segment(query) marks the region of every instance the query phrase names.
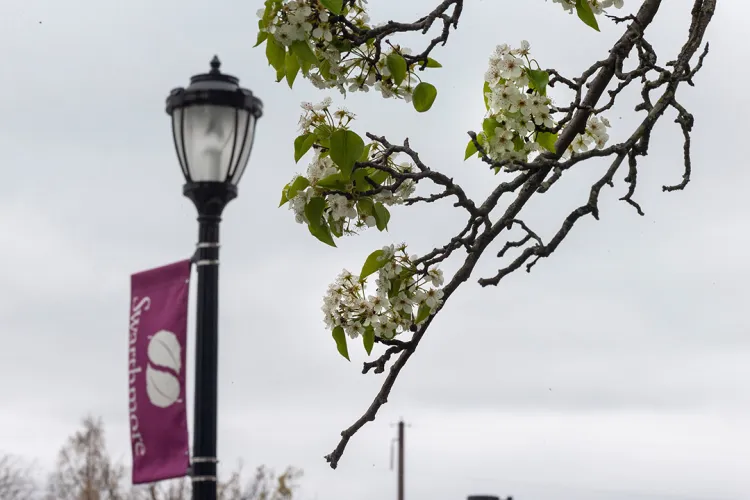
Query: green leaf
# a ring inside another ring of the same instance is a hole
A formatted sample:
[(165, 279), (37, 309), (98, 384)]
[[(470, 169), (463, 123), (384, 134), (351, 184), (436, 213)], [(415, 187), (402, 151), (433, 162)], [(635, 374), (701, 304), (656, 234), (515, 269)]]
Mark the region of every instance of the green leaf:
[(333, 131), (329, 125), (324, 123), (316, 127), (314, 130), (315, 135), (317, 136), (319, 140), (328, 139), (331, 135)]
[(312, 235), (322, 242), (328, 244), (329, 246), (336, 247), (335, 243), (332, 236), (331, 231), (327, 223), (321, 222), (319, 226), (313, 227), (312, 225), (308, 225), (309, 230)]
[(370, 168), (365, 169), (357, 168), (352, 175), (352, 180), (353, 180), (355, 189), (359, 192), (366, 192), (375, 188), (372, 183), (381, 184), (384, 179), (379, 182), (378, 183), (374, 177), (381, 178), (382, 176), (377, 175), (382, 171)]
[(313, 197), (306, 205), (304, 209), (304, 213), (309, 225), (312, 227), (319, 227), (324, 224), (322, 216), (324, 211), (326, 203), (324, 197)]
[(373, 143), (368, 143), (365, 147), (362, 154), (358, 160), (360, 162), (364, 162), (369, 160), (369, 157), (370, 153)]
[(442, 66), (440, 63), (433, 59), (428, 57), (426, 67), (429, 68), (441, 68)]
[(306, 177), (302, 176), (298, 176), (294, 181), (288, 188), (286, 192), (286, 197), (290, 200), (296, 197), (299, 192), (304, 190), (311, 184)]
[(487, 137), (494, 137), (495, 133), (495, 130), (499, 125), (495, 118), (487, 118), (483, 120), (482, 127), (483, 131)]
[[(350, 52), (354, 47), (353, 43), (350, 40), (342, 39), (338, 37), (334, 37), (331, 43), (339, 52)], [(361, 26), (361, 29), (368, 29), (363, 26)]]
[(318, 66), (319, 71), (321, 75), (324, 79), (329, 80), (333, 79), (333, 78), (330, 72), (330, 62), (327, 60), (323, 60)]
[(372, 198), (365, 197), (357, 200), (357, 211), (363, 218), (368, 216), (373, 215), (374, 205)]
[(398, 277), (396, 278), (391, 280), (391, 285), (388, 294), (389, 299), (391, 299), (397, 295), (399, 294), (401, 287), (402, 283), (402, 279)]
[(369, 176), (371, 180), (373, 180), (376, 184), (380, 185), (387, 180), (390, 176), (388, 172), (381, 170), (375, 169), (371, 169), (374, 171)]
[(394, 81), (397, 86), (403, 82), (407, 74), (407, 64), (404, 58), (400, 54), (393, 52), (386, 57), (386, 65), (389, 70)]
[(339, 353), (346, 359), (350, 361), (347, 344), (346, 336), (343, 327), (338, 326), (333, 329), (332, 334), (333, 338), (336, 343), (337, 349)]
[(282, 196), (279, 207), (282, 206), (290, 200), (294, 198), (299, 192), (307, 188), (310, 184), (308, 180), (303, 176), (298, 176), (294, 181), (294, 182), (286, 184), (282, 190)]
[(360, 136), (352, 131), (344, 129), (338, 129), (331, 134), (330, 141), (330, 158), (339, 166), (343, 177), (346, 179), (350, 178), (353, 167), (356, 162), (361, 156), (364, 150), (364, 142)]
[(300, 66), (302, 71), (304, 75), (308, 75), (312, 65), (306, 61), (300, 61)]
[(288, 84), (290, 89), (293, 87), (293, 84), (300, 69), (300, 65), (298, 60), (296, 56), (290, 52), (287, 52), (285, 56), (285, 72), (286, 80)]
[(351, 176), (351, 180), (353, 181), (354, 187), (356, 190), (361, 192), (369, 190), (369, 185), (365, 178), (368, 173), (368, 169), (361, 169), (361, 168), (354, 171)]
[(549, 152), (556, 153), (555, 144), (558, 138), (558, 135), (550, 132), (537, 132), (536, 142)]
[(284, 46), (273, 37), (269, 37), (266, 46), (266, 55), (269, 63), (277, 72), (285, 70), (285, 57), (286, 51)]
[(546, 89), (549, 82), (549, 75), (546, 71), (542, 70), (534, 70), (528, 69), (527, 72), (530, 83), (530, 87), (535, 90), (541, 95), (546, 96)]
[(313, 133), (316, 135), (318, 143), (325, 148), (330, 148), (330, 137), (332, 133), (333, 129), (327, 124), (321, 124), (314, 129)]
[(368, 256), (366, 260), (360, 273), (360, 282), (364, 282), (367, 277), (372, 274), (378, 271), (388, 263), (388, 259), (383, 259), (384, 251), (382, 250), (376, 250)]
[(316, 135), (312, 133), (307, 133), (297, 137), (294, 142), (294, 158), (296, 163), (307, 153), (314, 143), (316, 138)]
[(342, 13), (343, 5), (343, 0), (320, 0), (320, 3), (329, 10), (336, 15), (340, 15)]
[(290, 186), (289, 184), (286, 184), (282, 190), (281, 201), (280, 199), (279, 207), (283, 206), (285, 204), (289, 201), (289, 199), (287, 195), (287, 191)]
[(591, 27), (597, 31), (600, 31), (598, 23), (590, 5), (587, 0), (576, 0), (576, 9), (578, 17), (586, 24)]
[(299, 40), (292, 43), (290, 47), (290, 52), (294, 54), (298, 58), (301, 63), (304, 62), (315, 65), (319, 64), (319, 61), (316, 55), (305, 41), (299, 41)]
[(341, 219), (337, 221), (329, 221), (329, 227), (331, 232), (335, 237), (340, 238), (343, 236), (344, 224), (344, 219)]
[(514, 134), (512, 141), (514, 145), (514, 151), (520, 151), (524, 148), (525, 144), (524, 139), (517, 134)]
[(421, 82), (414, 89), (412, 97), (412, 102), (416, 111), (421, 112), (426, 112), (432, 107), (437, 95), (437, 90), (433, 85), (426, 82)]
[(489, 110), (490, 106), (489, 105), (489, 101), (487, 95), (487, 94), (491, 92), (489, 82), (485, 81), (483, 88), (483, 97), (486, 110)]
[(323, 212), (325, 208), (325, 200), (321, 197), (313, 197), (307, 204), (304, 209), (305, 215), (308, 221), (308, 227), (311, 234), (321, 241), (331, 246), (336, 247), (329, 226), (323, 219)]
[(259, 31), (257, 36), (256, 43), (254, 46), (255, 47), (259, 46), (262, 42), (266, 40), (268, 36), (268, 32), (264, 31), (265, 28), (263, 20), (259, 20), (258, 24), (259, 28)]
[(478, 149), (471, 138), (467, 145), (465, 151), (465, 160), (478, 153)]
[(368, 355), (370, 355), (374, 345), (374, 341), (375, 337), (374, 333), (374, 329), (372, 326), (368, 326), (365, 330), (363, 336), (363, 341), (364, 347)]
[(265, 9), (263, 17), (261, 20), (267, 24), (269, 22), (273, 19), (275, 12), (275, 7), (279, 6), (273, 4), (280, 4), (280, 2), (273, 0), (266, 0), (264, 4), (265, 5)]
[(387, 208), (380, 202), (377, 202), (374, 207), (374, 215), (376, 222), (377, 227), (380, 231), (387, 230), (388, 223), (390, 219), (390, 214)]
[(417, 316), (415, 320), (415, 324), (419, 324), (421, 323), (429, 317), (431, 313), (431, 309), (426, 304), (422, 304), (419, 308), (418, 311)]
[(339, 190), (346, 190), (346, 182), (342, 179), (341, 174), (337, 172), (337, 173), (328, 176), (320, 180), (315, 185), (326, 189)]

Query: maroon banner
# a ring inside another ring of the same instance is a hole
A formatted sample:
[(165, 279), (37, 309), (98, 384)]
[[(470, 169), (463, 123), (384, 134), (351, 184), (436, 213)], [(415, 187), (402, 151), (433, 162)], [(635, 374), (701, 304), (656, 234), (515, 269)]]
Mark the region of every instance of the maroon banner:
[(185, 394), (186, 378), (185, 374), (188, 300), (191, 265), (190, 259), (131, 275), (131, 293), (128, 366), (129, 382), (129, 418), (132, 454), (132, 483), (138, 484), (185, 476), (189, 465), (189, 451)]

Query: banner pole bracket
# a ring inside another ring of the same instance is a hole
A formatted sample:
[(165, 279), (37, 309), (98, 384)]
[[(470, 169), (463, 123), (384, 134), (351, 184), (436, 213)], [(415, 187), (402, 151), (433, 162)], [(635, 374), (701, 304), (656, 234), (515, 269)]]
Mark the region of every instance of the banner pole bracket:
[(217, 482), (217, 477), (212, 475), (210, 476), (195, 476), (191, 477), (191, 481), (194, 482)]

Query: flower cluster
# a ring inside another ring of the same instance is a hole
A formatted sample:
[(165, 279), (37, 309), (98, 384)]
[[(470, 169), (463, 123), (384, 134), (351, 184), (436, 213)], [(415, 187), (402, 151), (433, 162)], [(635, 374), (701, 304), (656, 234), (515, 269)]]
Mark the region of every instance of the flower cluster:
[(333, 244), (333, 236), (337, 237), (370, 227), (376, 227), (382, 231), (386, 229), (391, 216), (386, 206), (403, 204), (416, 190), (415, 180), (402, 177), (414, 171), (415, 167), (409, 162), (396, 163), (395, 156), (377, 142), (366, 145), (358, 135), (347, 128), (355, 116), (344, 108), (331, 112), (329, 98), (318, 104), (302, 103), (303, 113), (299, 122), (301, 135), (295, 140), (295, 158), (299, 161), (311, 148), (314, 152), (305, 175), (296, 175), (284, 188), (282, 194), (282, 205), (288, 202), (297, 222), (308, 225), (315, 236), (328, 244)]
[[(286, 76), (290, 86), (300, 69), (314, 86), (320, 89), (337, 89), (342, 93), (359, 91), (368, 92), (371, 88), (380, 92), (384, 98), (399, 98), (411, 103), (412, 96), (421, 81), (413, 71), (419, 63), (414, 62), (408, 63), (403, 56), (411, 54), (410, 49), (392, 44), (389, 50), (381, 50), (376, 58), (375, 40), (371, 39), (356, 47), (342, 36), (342, 29), (347, 24), (363, 30), (373, 29), (368, 25), (369, 17), (365, 9), (366, 0), (357, 0), (345, 3), (340, 12), (329, 11), (332, 2), (321, 2), (317, 0), (267, 0), (265, 8), (257, 11), (260, 18), (258, 43), (265, 41), (269, 62), (277, 71), (278, 81)], [(441, 67), (436, 61), (428, 59), (427, 67)]]
[(345, 108), (340, 108), (332, 113), (330, 109), (333, 101), (330, 97), (326, 97), (319, 104), (313, 104), (308, 102), (304, 102), (300, 105), (303, 111), (298, 124), (300, 133), (310, 133), (315, 131), (319, 126), (326, 125), (335, 128), (347, 127), (356, 116)]
[[(442, 304), (443, 292), (440, 288), (444, 280), (442, 271), (436, 267), (419, 273), (413, 263), (417, 257), (407, 255), (405, 244), (387, 246), (369, 256), (359, 277), (344, 270), (329, 287), (322, 308), (325, 324), (332, 329), (339, 327), (352, 339), (370, 334), (383, 339), (391, 339), (402, 333), (410, 330), (422, 323)], [(375, 294), (367, 294), (367, 276), (377, 274)]]
[(330, 43), (333, 38), (330, 29), (328, 11), (320, 9), (318, 2), (309, 2), (293, 0), (285, 4), (281, 2), (267, 2), (266, 7), (257, 11), (258, 17), (265, 22), (262, 28), (279, 42), (288, 47), (295, 41), (303, 41), (310, 39), (317, 42)]
[[(403, 204), (416, 189), (413, 179), (405, 179), (395, 190), (387, 189), (395, 184), (396, 180), (389, 176), (380, 184), (384, 189), (368, 196), (362, 196), (353, 181), (335, 186), (326, 180), (338, 175), (338, 169), (329, 156), (323, 156), (320, 151), (316, 151), (309, 165), (305, 176), (296, 175), (287, 186), (292, 186), (303, 178), (309, 186), (296, 192), (293, 198), (289, 200), (290, 204), (289, 208), (294, 214), (296, 222), (302, 224), (310, 224), (305, 214), (305, 208), (313, 198), (322, 197), (326, 202), (323, 215), (336, 234), (354, 234), (360, 229), (378, 226), (378, 213), (375, 208)], [(391, 169), (399, 173), (407, 173), (413, 170), (413, 164), (405, 163), (389, 165)]]
[(589, 117), (584, 133), (578, 135), (567, 149), (565, 157), (573, 153), (578, 153), (587, 151), (593, 147), (597, 149), (603, 148), (606, 144), (609, 138), (607, 130), (611, 125), (607, 118), (594, 115)]
[[(546, 82), (548, 78), (539, 70), (532, 70), (529, 57), (530, 49), (528, 41), (522, 41), (520, 48), (512, 49), (506, 44), (497, 46), (490, 58), (489, 66), (485, 74), (485, 96), (488, 114), (483, 123), (483, 136), (486, 152), (493, 160), (526, 160), (531, 153), (538, 150), (539, 146), (533, 139), (538, 129), (542, 131), (553, 128), (554, 124), (551, 118), (550, 99), (546, 97)], [(532, 93), (526, 91), (527, 87), (531, 89)]]
[[(619, 9), (623, 7), (624, 3), (624, 0), (583, 0), (589, 4), (593, 13), (598, 15), (604, 12), (606, 8), (614, 7)], [(576, 0), (552, 0), (553, 2), (561, 5), (569, 14), (573, 14), (576, 7)]]
[[(545, 150), (554, 152), (557, 134), (553, 132), (557, 124), (553, 117), (556, 110), (546, 93), (550, 75), (538, 67), (533, 69), (529, 43), (523, 40), (518, 48), (512, 48), (505, 44), (497, 46), (490, 58), (485, 77), (484, 95), (487, 113), (483, 122), (482, 131), (477, 136), (477, 140), (489, 158), (495, 161), (529, 161), (533, 155)], [(609, 123), (606, 119), (592, 116), (584, 134), (577, 136), (573, 144), (562, 155), (566, 156), (594, 147), (603, 148), (609, 137), (606, 132)], [(467, 150), (467, 158), (475, 151), (472, 140)]]

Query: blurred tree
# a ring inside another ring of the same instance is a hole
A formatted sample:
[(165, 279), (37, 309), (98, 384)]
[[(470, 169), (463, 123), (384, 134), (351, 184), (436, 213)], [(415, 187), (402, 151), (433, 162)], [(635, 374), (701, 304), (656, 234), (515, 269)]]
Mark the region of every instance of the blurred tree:
[[(292, 500), (298, 481), (302, 474), (301, 470), (289, 467), (281, 474), (277, 476), (274, 471), (263, 466), (258, 467), (252, 479), (243, 483), (242, 464), (227, 479), (218, 484), (218, 500)], [(135, 495), (132, 500), (191, 500), (191, 484), (189, 478), (183, 478), (178, 480), (169, 481), (144, 487), (133, 487)]]
[[(125, 466), (113, 462), (106, 448), (104, 427), (102, 420), (88, 417), (83, 420), (82, 428), (70, 437), (59, 453), (56, 470), (49, 477), (45, 500), (191, 500), (191, 483), (188, 477), (148, 485), (130, 486), (125, 476)], [(255, 475), (244, 483), (241, 463), (228, 479), (219, 483), (219, 500), (291, 500), (298, 481), (302, 474), (301, 470), (289, 467), (281, 474), (277, 476), (274, 471), (263, 466), (257, 468)], [(31, 492), (37, 487), (32, 481), (25, 494), (18, 496), (4, 495), (3, 481), (7, 476), (9, 484), (22, 485), (23, 474), (9, 462), (7, 467), (2, 466), (6, 463), (0, 460), (0, 500), (28, 500), (34, 496)]]
[(0, 455), (0, 499), (5, 500), (27, 500), (33, 497), (38, 486), (32, 477), (29, 468), (24, 466), (19, 458), (9, 455)]
[(122, 487), (125, 468), (118, 464), (113, 464), (106, 448), (102, 421), (89, 416), (83, 420), (83, 428), (70, 437), (58, 454), (57, 467), (48, 480), (47, 500), (126, 500), (127, 496)]

